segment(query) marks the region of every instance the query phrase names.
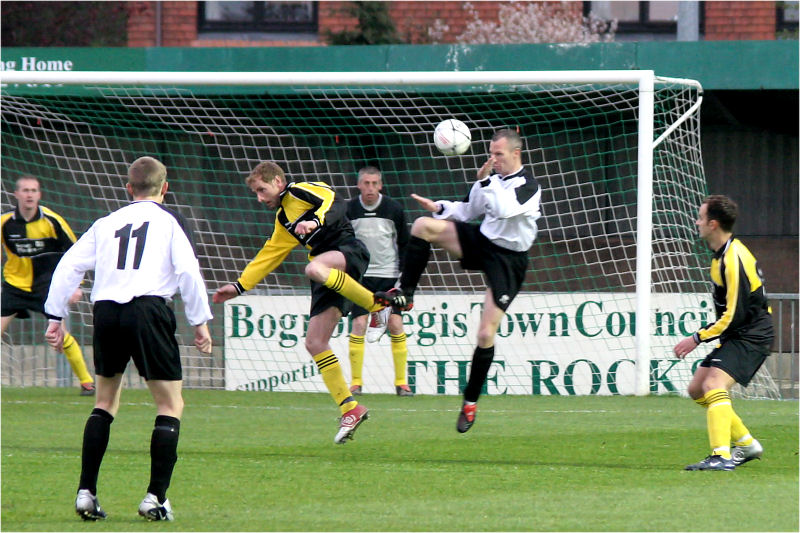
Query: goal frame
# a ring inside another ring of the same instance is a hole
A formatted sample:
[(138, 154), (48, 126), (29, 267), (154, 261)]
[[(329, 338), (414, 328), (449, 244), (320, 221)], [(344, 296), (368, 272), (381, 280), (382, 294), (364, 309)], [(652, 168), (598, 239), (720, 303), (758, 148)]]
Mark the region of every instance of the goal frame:
[[(0, 72), (0, 84), (122, 85), (241, 86), (304, 86), (445, 85), (476, 85), (597, 83), (601, 84), (622, 83), (638, 86), (638, 128), (636, 262), (635, 287), (636, 297), (635, 312), (637, 317), (649, 317), (651, 300), (653, 209), (653, 153), (655, 148), (683, 122), (696, 113), (702, 103), (702, 87), (696, 80), (658, 77), (653, 70), (583, 70), (579, 71), (468, 71), (346, 72), (153, 72), (131, 71), (6, 71)], [(654, 94), (656, 82), (680, 83), (695, 86), (698, 91), (698, 100), (658, 138), (654, 140)], [(650, 394), (649, 376), (651, 355), (650, 344), (651, 327), (649, 319), (637, 320), (635, 339), (635, 395)]]

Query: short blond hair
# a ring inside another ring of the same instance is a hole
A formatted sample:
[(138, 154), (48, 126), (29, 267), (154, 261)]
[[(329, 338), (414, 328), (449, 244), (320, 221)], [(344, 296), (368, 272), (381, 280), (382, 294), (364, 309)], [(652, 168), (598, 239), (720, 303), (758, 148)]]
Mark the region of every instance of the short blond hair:
[(246, 179), (246, 183), (249, 187), (255, 180), (260, 180), (267, 184), (272, 183), (276, 177), (280, 177), (285, 182), (285, 174), (282, 168), (276, 163), (269, 161), (264, 161), (254, 167)]
[(153, 157), (145, 156), (139, 158), (132, 163), (128, 171), (128, 177), (134, 196), (138, 197), (151, 196), (157, 196), (160, 192), (163, 185), (166, 180), (167, 172), (165, 165)]

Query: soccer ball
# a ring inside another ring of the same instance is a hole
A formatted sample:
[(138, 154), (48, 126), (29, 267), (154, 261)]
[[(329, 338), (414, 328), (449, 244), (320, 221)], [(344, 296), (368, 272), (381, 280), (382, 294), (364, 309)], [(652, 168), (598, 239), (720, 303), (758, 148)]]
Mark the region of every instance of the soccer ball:
[(455, 119), (446, 119), (438, 124), (435, 129), (433, 136), (434, 142), (439, 151), (445, 155), (459, 155), (465, 153), (469, 148), (471, 141), (471, 134), (469, 129), (462, 121)]

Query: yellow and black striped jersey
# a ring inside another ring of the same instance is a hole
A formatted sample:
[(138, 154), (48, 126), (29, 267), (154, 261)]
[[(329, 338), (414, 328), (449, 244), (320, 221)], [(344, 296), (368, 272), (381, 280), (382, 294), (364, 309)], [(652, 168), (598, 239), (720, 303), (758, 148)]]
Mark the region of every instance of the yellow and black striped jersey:
[(738, 239), (731, 237), (722, 248), (714, 253), (710, 270), (713, 287), (713, 296), (717, 320), (701, 328), (697, 333), (699, 341), (708, 341), (718, 338), (722, 341), (729, 339), (740, 339), (760, 345), (770, 345), (774, 336), (772, 320), (761, 273), (754, 256)]
[[(338, 249), (339, 245), (355, 239), (355, 234), (352, 226), (346, 216), (346, 205), (329, 185), (319, 182), (305, 182), (301, 183), (289, 183), (281, 194), (281, 204), (277, 211), (274, 230), (272, 235), (255, 257), (246, 267), (237, 282), (243, 290), (250, 290), (271, 272), (279, 266), (297, 244), (301, 244), (309, 250), (309, 259), (324, 252)], [(298, 222), (315, 220), (319, 225), (317, 229), (307, 235), (298, 235), (295, 231)]]
[(7, 260), (3, 269), (3, 278), (5, 282), (21, 290), (28, 292), (42, 293), (46, 296), (54, 269), (63, 255), (76, 240), (73, 231), (62, 217), (47, 207), (40, 206), (37, 214), (29, 222), (24, 219), (18, 209), (4, 214), (0, 218), (2, 229), (2, 241)]

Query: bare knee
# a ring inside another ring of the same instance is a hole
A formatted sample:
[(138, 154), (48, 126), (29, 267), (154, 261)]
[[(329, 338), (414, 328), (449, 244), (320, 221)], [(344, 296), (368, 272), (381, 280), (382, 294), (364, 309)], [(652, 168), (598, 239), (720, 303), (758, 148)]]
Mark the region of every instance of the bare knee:
[(391, 335), (399, 335), (404, 332), (404, 327), (401, 315), (391, 314), (388, 323), (388, 330)]
[(324, 274), (327, 274), (322, 270), (330, 270), (326, 267), (311, 260), (306, 266), (304, 271), (306, 276), (310, 279), (318, 282), (323, 283), (327, 278), (327, 276), (323, 277)]
[(184, 408), (184, 403), (183, 399), (181, 395), (171, 400), (168, 405), (167, 409), (173, 413), (171, 416), (180, 419)]
[(351, 334), (361, 336), (365, 335), (367, 328), (367, 321), (368, 315), (362, 315), (352, 320), (352, 325)]
[(693, 400), (697, 400), (703, 397), (705, 393), (702, 386), (702, 383), (691, 382), (687, 388), (687, 391), (689, 395)]
[(414, 236), (429, 242), (436, 232), (432, 232), (431, 223), (434, 219), (427, 217), (420, 217), (415, 220), (412, 226), (411, 233)]
[(306, 338), (305, 343), (305, 347), (308, 352), (312, 357), (325, 351), (328, 349), (328, 343), (319, 341), (320, 340)]
[(496, 328), (491, 325), (487, 325), (479, 327), (478, 332), (478, 337), (477, 341), (479, 347), (489, 347), (494, 345), (495, 338), (496, 334)]

